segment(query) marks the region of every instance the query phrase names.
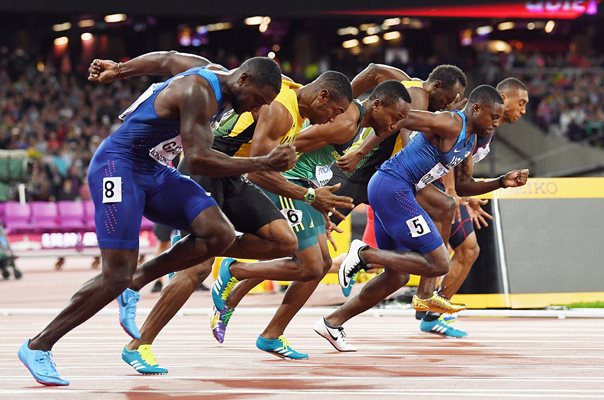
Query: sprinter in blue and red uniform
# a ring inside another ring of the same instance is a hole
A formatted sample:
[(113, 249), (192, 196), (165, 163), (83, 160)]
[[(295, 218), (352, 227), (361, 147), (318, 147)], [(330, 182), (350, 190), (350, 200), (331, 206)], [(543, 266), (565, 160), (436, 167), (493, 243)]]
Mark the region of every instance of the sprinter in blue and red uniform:
[[(140, 224), (143, 214), (153, 221), (188, 231), (190, 235), (166, 252), (146, 264), (142, 272), (152, 280), (171, 272), (190, 267), (219, 254), (235, 241), (235, 231), (214, 200), (195, 182), (166, 165), (184, 149), (192, 173), (210, 176), (230, 176), (252, 171), (287, 170), (295, 164), (296, 156), (292, 145), (279, 146), (265, 157), (234, 158), (212, 149), (211, 121), (229, 104), (236, 112), (255, 111), (273, 101), (281, 88), (281, 74), (278, 65), (270, 59), (257, 57), (248, 60), (232, 72), (214, 65), (189, 69), (165, 82), (153, 85), (138, 98), (122, 115), (125, 123), (101, 144), (90, 163), (88, 180), (95, 207), (95, 222), (104, 271), (86, 283), (72, 298), (69, 305), (39, 334), (23, 343), (18, 356), (39, 383), (53, 386), (70, 384), (57, 371), (50, 351), (55, 343), (67, 333), (94, 315), (127, 288), (137, 266)], [(128, 63), (115, 65), (120, 77), (128, 76), (128, 68), (136, 65), (136, 59)]]
[[(473, 90), (463, 111), (434, 113), (413, 110), (405, 121), (405, 128), (419, 131), (404, 149), (383, 164), (369, 182), (368, 197), (375, 214), (375, 232), (379, 249), (371, 248), (358, 239), (352, 242), (349, 252), (339, 270), (340, 286), (347, 287), (353, 275), (368, 264), (378, 264), (385, 267), (385, 271), (367, 283), (358, 294), (321, 321), (329, 330), (330, 335), (322, 335), (338, 350), (345, 351), (345, 342), (342, 323), (370, 308), (407, 283), (410, 273), (431, 278), (448, 273), (450, 261), (446, 247), (431, 219), (415, 198), (417, 191), (443, 176), (450, 170), (472, 154), (476, 141), (476, 135), (485, 136), (492, 134), (499, 125), (499, 121), (503, 113), (503, 99), (492, 86), (482, 85)], [(525, 185), (528, 177), (528, 170), (515, 170), (495, 180), (484, 182), (474, 182), (465, 188), (465, 195), (474, 195), (489, 192), (499, 188)], [(435, 292), (432, 297), (425, 299), (413, 297), (414, 308), (438, 312), (439, 308), (452, 308), (450, 302)]]

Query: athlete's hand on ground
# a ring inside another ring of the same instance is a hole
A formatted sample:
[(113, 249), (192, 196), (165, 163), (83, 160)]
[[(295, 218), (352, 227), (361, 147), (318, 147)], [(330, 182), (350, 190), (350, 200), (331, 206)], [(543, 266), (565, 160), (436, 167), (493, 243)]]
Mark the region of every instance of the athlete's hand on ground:
[(295, 166), (297, 159), (297, 155), (294, 146), (290, 144), (281, 144), (275, 148), (267, 155), (268, 165), (270, 170), (279, 171), (286, 171), (291, 169)]
[(337, 161), (337, 165), (342, 171), (349, 172), (353, 172), (356, 168), (363, 157), (363, 155), (357, 151), (351, 151), (343, 156)]
[(529, 169), (523, 169), (521, 170), (516, 170), (508, 172), (504, 177), (503, 181), (505, 187), (519, 187), (525, 185), (527, 182), (529, 174)]
[(88, 80), (91, 81), (103, 83), (109, 83), (119, 78), (118, 63), (110, 60), (106, 60), (94, 59), (89, 67), (89, 73)]
[(481, 208), (482, 206), (487, 204), (489, 200), (483, 199), (473, 198), (469, 198), (466, 206), (468, 213), (474, 224), (479, 231), (481, 229), (481, 225), (485, 227), (489, 226), (487, 219), (492, 221), (493, 219), (492, 215), (491, 215)]
[(336, 208), (347, 208), (351, 209), (354, 208), (353, 199), (346, 196), (338, 196), (333, 193), (340, 189), (341, 184), (339, 183), (335, 185), (322, 187), (315, 190), (315, 200), (312, 205), (318, 210), (325, 213), (332, 213), (342, 220), (346, 217), (336, 210)]

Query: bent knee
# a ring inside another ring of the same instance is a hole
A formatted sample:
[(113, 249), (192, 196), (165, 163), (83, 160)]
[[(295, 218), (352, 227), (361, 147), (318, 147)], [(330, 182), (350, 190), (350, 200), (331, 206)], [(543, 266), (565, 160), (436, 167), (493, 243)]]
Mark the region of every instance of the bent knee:
[(102, 277), (103, 287), (109, 288), (113, 290), (117, 293), (120, 293), (126, 289), (131, 283), (133, 274), (129, 272), (134, 268), (127, 268), (128, 271), (123, 270), (117, 271), (112, 271), (108, 272), (104, 271)]
[(330, 258), (332, 257), (327, 257), (327, 258), (323, 260), (323, 267), (322, 276), (325, 276), (330, 270), (332, 266), (333, 260)]
[(284, 220), (279, 220), (269, 224), (269, 231), (262, 230), (258, 233), (262, 238), (275, 243), (279, 253), (284, 257), (293, 255), (297, 251), (298, 241), (296, 235)]
[(236, 234), (233, 228), (230, 224), (222, 224), (212, 229), (212, 230), (209, 234), (205, 235), (204, 240), (209, 248), (216, 252), (219, 252), (224, 250), (231, 246), (234, 242), (236, 238)]
[(323, 278), (324, 274), (324, 264), (320, 262), (310, 265), (306, 266), (302, 269), (299, 280), (305, 282), (319, 280)]
[(445, 275), (449, 272), (449, 265), (447, 264), (435, 264), (429, 263), (427, 268), (426, 269), (426, 273), (424, 274), (426, 277), (433, 278)]
[(278, 243), (279, 251), (283, 256), (289, 256), (293, 254), (297, 251), (298, 242), (297, 238), (291, 229), (287, 230), (289, 231), (279, 232), (275, 239), (276, 242)]

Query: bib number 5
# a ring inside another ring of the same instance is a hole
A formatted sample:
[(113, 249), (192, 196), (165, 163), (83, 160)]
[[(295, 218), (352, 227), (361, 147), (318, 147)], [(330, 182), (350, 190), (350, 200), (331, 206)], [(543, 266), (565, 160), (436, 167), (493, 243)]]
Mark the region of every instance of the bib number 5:
[(408, 227), (413, 238), (422, 236), (431, 232), (430, 228), (426, 221), (422, 215), (417, 216), (412, 218), (406, 221)]
[(122, 202), (122, 186), (121, 177), (104, 177), (103, 180), (103, 203), (115, 203)]

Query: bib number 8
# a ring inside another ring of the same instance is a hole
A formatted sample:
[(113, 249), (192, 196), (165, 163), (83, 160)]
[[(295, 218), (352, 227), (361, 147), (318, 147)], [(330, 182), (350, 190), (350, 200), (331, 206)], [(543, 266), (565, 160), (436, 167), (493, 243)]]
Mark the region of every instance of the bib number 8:
[(410, 231), (412, 237), (418, 237), (422, 236), (431, 232), (430, 228), (426, 221), (422, 215), (417, 216), (412, 218), (406, 221), (406, 223)]
[(121, 177), (104, 177), (103, 180), (103, 203), (117, 203), (122, 201)]

